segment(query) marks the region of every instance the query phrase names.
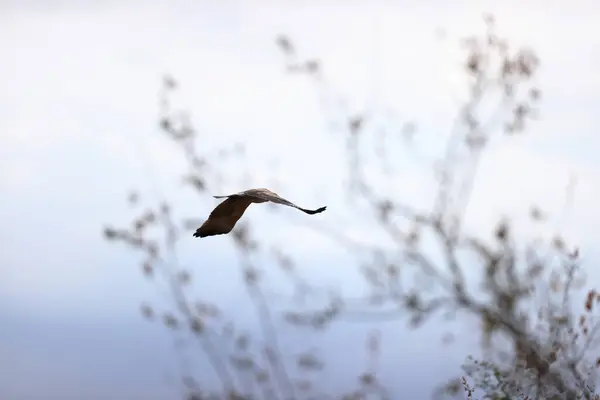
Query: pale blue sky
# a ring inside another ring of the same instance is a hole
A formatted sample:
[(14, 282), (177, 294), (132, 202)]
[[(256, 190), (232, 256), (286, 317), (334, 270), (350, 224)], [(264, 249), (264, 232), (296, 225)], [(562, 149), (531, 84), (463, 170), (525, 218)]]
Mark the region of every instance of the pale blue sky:
[[(518, 43), (533, 46), (543, 61), (538, 82), (543, 91), (542, 120), (531, 127), (528, 136), (497, 144), (482, 164), (469, 213), (469, 229), (479, 233), (505, 213), (522, 225), (529, 203), (537, 201), (550, 211), (559, 212), (570, 173), (577, 175), (577, 188), (565, 231), (586, 250), (598, 245), (594, 228), (600, 224), (600, 182), (597, 178), (600, 143), (596, 130), (600, 100), (598, 9), (591, 1), (575, 0), (565, 9), (563, 4), (536, 1), (495, 3), (481, 1), (373, 2), (305, 2), (283, 6), (279, 1), (219, 1), (201, 1), (45, 2), (0, 2), (0, 241), (0, 397), (9, 399), (62, 398), (130, 399), (137, 396), (164, 398), (177, 392), (162, 378), (177, 371), (168, 338), (159, 327), (147, 327), (138, 315), (139, 302), (156, 298), (154, 288), (141, 279), (134, 255), (103, 242), (99, 231), (105, 222), (121, 222), (131, 214), (123, 199), (132, 187), (141, 188), (152, 201), (156, 190), (174, 200), (183, 214), (204, 217), (214, 203), (211, 198), (198, 202), (176, 179), (183, 167), (177, 151), (156, 130), (157, 94), (162, 73), (171, 72), (183, 85), (177, 101), (190, 110), (206, 149), (239, 140), (250, 142), (244, 169), (253, 179), (244, 182), (235, 162), (221, 166), (231, 180), (228, 191), (237, 192), (243, 185), (268, 186), (309, 207), (328, 204), (328, 211), (316, 217), (323, 226), (335, 226), (357, 240), (376, 243), (378, 236), (371, 223), (357, 216), (343, 199), (341, 141), (326, 130), (328, 116), (320, 110), (318, 90), (307, 80), (285, 74), (283, 59), (273, 44), (276, 33), (288, 33), (303, 54), (321, 57), (330, 83), (348, 96), (353, 110), (367, 106), (393, 110), (401, 120), (416, 120), (421, 128), (416, 142), (430, 152), (443, 140), (462, 95), (456, 38), (481, 30), (481, 13), (495, 12), (500, 30)], [(303, 225), (306, 217), (285, 209), (271, 216), (264, 208), (251, 208), (245, 218), (261, 222), (255, 228), (269, 243), (282, 244), (298, 257), (303, 273), (315, 282), (335, 284), (352, 293), (358, 286), (354, 264), (342, 248)], [(398, 395), (418, 393), (436, 376), (451, 374), (476, 338), (468, 337), (448, 350), (435, 347), (441, 330), (432, 325), (413, 333), (398, 325), (385, 330), (392, 350), (385, 362), (393, 370)], [(251, 321), (237, 278), (236, 259), (226, 238), (202, 241), (190, 239), (181, 243), (181, 260), (195, 270), (198, 291), (241, 313), (242, 321)], [(425, 203), (432, 190), (422, 158), (412, 150), (397, 151), (399, 175), (390, 191), (413, 204)], [(341, 325), (324, 338), (313, 337), (315, 345), (328, 344), (334, 364), (353, 364), (342, 357), (367, 328)], [(440, 27), (447, 29), (447, 40), (440, 42), (434, 32)], [(316, 148), (307, 146), (312, 139), (320, 141)], [(292, 338), (299, 347), (306, 339)], [(378, 41), (373, 26), (379, 23)]]

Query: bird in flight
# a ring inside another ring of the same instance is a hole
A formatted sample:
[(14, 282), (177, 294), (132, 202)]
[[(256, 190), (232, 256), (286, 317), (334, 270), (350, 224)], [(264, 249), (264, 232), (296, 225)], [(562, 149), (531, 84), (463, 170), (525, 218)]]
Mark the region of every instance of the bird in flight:
[(314, 210), (304, 209), (281, 197), (277, 194), (265, 188), (258, 188), (256, 189), (251, 189), (235, 194), (223, 196), (212, 196), (215, 198), (226, 198), (211, 213), (206, 221), (197, 229), (193, 235), (195, 237), (204, 237), (225, 234), (229, 233), (234, 227), (245, 211), (252, 203), (260, 203), (271, 202), (295, 208), (310, 215), (320, 213), (326, 210), (326, 206)]

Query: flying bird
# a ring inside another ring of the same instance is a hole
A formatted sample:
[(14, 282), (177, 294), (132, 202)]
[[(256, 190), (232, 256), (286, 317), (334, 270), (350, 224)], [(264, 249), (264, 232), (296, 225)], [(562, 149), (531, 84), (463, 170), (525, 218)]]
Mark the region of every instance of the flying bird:
[(295, 208), (310, 215), (320, 213), (326, 210), (326, 206), (314, 210), (304, 209), (281, 197), (277, 194), (265, 188), (258, 188), (256, 189), (251, 189), (235, 194), (223, 196), (212, 196), (217, 199), (226, 198), (211, 213), (206, 221), (197, 229), (193, 235), (195, 237), (204, 237), (225, 234), (229, 233), (234, 227), (245, 211), (252, 203), (260, 203), (271, 202)]

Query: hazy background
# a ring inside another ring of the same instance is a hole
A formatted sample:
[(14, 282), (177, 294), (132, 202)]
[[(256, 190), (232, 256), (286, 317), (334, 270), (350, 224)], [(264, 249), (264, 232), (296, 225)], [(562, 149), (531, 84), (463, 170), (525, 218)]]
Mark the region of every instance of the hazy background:
[[(409, 151), (397, 161), (403, 171), (393, 192), (416, 204), (426, 200), (432, 189), (422, 182), (429, 176), (422, 160), (441, 146), (463, 94), (457, 39), (482, 30), (481, 14), (495, 13), (499, 29), (518, 44), (533, 46), (542, 62), (539, 84), (543, 91), (541, 120), (527, 131), (531, 134), (495, 146), (481, 166), (469, 214), (470, 229), (484, 230), (501, 214), (524, 220), (529, 203), (537, 202), (550, 211), (560, 212), (569, 175), (578, 177), (575, 196), (566, 222), (557, 221), (582, 248), (591, 282), (600, 278), (592, 249), (600, 244), (593, 230), (600, 224), (599, 136), (600, 70), (600, 28), (596, 27), (600, 10), (592, 1), (542, 2), (427, 1), (305, 2), (284, 5), (273, 1), (145, 1), (114, 2), (36, 1), (0, 1), (0, 371), (0, 399), (164, 399), (178, 396), (178, 363), (170, 336), (162, 328), (145, 323), (139, 314), (140, 301), (156, 298), (156, 290), (141, 278), (135, 255), (103, 242), (100, 228), (106, 223), (124, 223), (130, 214), (124, 198), (131, 188), (141, 188), (143, 197), (155, 201), (168, 196), (187, 215), (206, 216), (214, 202), (201, 202), (184, 191), (178, 175), (184, 168), (175, 148), (159, 134), (157, 93), (163, 73), (172, 73), (183, 86), (178, 101), (190, 110), (207, 149), (234, 141), (247, 141), (250, 170), (238, 171), (234, 162), (223, 166), (225, 173), (250, 175), (251, 185), (275, 187), (277, 191), (308, 207), (329, 205), (319, 222), (345, 231), (350, 236), (376, 243), (368, 222), (348, 211), (339, 179), (345, 164), (332, 150), (337, 144), (328, 129), (327, 98), (310, 81), (289, 76), (273, 40), (278, 33), (288, 33), (303, 55), (321, 57), (331, 90), (343, 92), (351, 109), (374, 108), (393, 111), (399, 120), (416, 120), (420, 129), (416, 139), (422, 153)], [(453, 327), (459, 339), (451, 348), (440, 345), (441, 327), (434, 322), (413, 333), (401, 324), (384, 328), (383, 378), (391, 379), (398, 397), (414, 395), (456, 372), (465, 356), (479, 342), (467, 325)], [(297, 254), (299, 265), (315, 282), (332, 282), (347, 290), (357, 287), (357, 278), (340, 272), (349, 267), (351, 259), (339, 246), (302, 225), (303, 216), (286, 209), (272, 215), (257, 207), (247, 212), (250, 219), (261, 222), (256, 230)], [(227, 240), (197, 241), (190, 237), (181, 243), (182, 260), (195, 271), (196, 289), (234, 313), (252, 329), (254, 322), (238, 277), (235, 257)], [(369, 327), (351, 322), (336, 324), (327, 335), (292, 333), (286, 341), (325, 347), (334, 368), (321, 382), (331, 388), (345, 386), (346, 371), (359, 371), (363, 354), (348, 355), (348, 344), (361, 339)], [(240, 181), (230, 187), (231, 193), (242, 189)], [(446, 39), (438, 40), (439, 27), (445, 30)]]

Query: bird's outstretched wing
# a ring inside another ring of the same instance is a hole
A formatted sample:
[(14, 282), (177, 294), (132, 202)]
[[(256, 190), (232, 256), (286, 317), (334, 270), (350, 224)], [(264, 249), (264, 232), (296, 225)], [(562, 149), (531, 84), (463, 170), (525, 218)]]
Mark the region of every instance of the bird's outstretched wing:
[(252, 189), (236, 194), (239, 196), (246, 196), (255, 198), (295, 208), (304, 212), (311, 215), (315, 214), (320, 213), (326, 210), (326, 206), (313, 210), (303, 208), (298, 206), (292, 202), (267, 189)]
[(206, 221), (196, 231), (193, 235), (195, 237), (204, 237), (229, 233), (234, 227), (245, 211), (252, 202), (251, 198), (239, 196), (223, 196), (228, 198), (219, 204), (211, 213)]

